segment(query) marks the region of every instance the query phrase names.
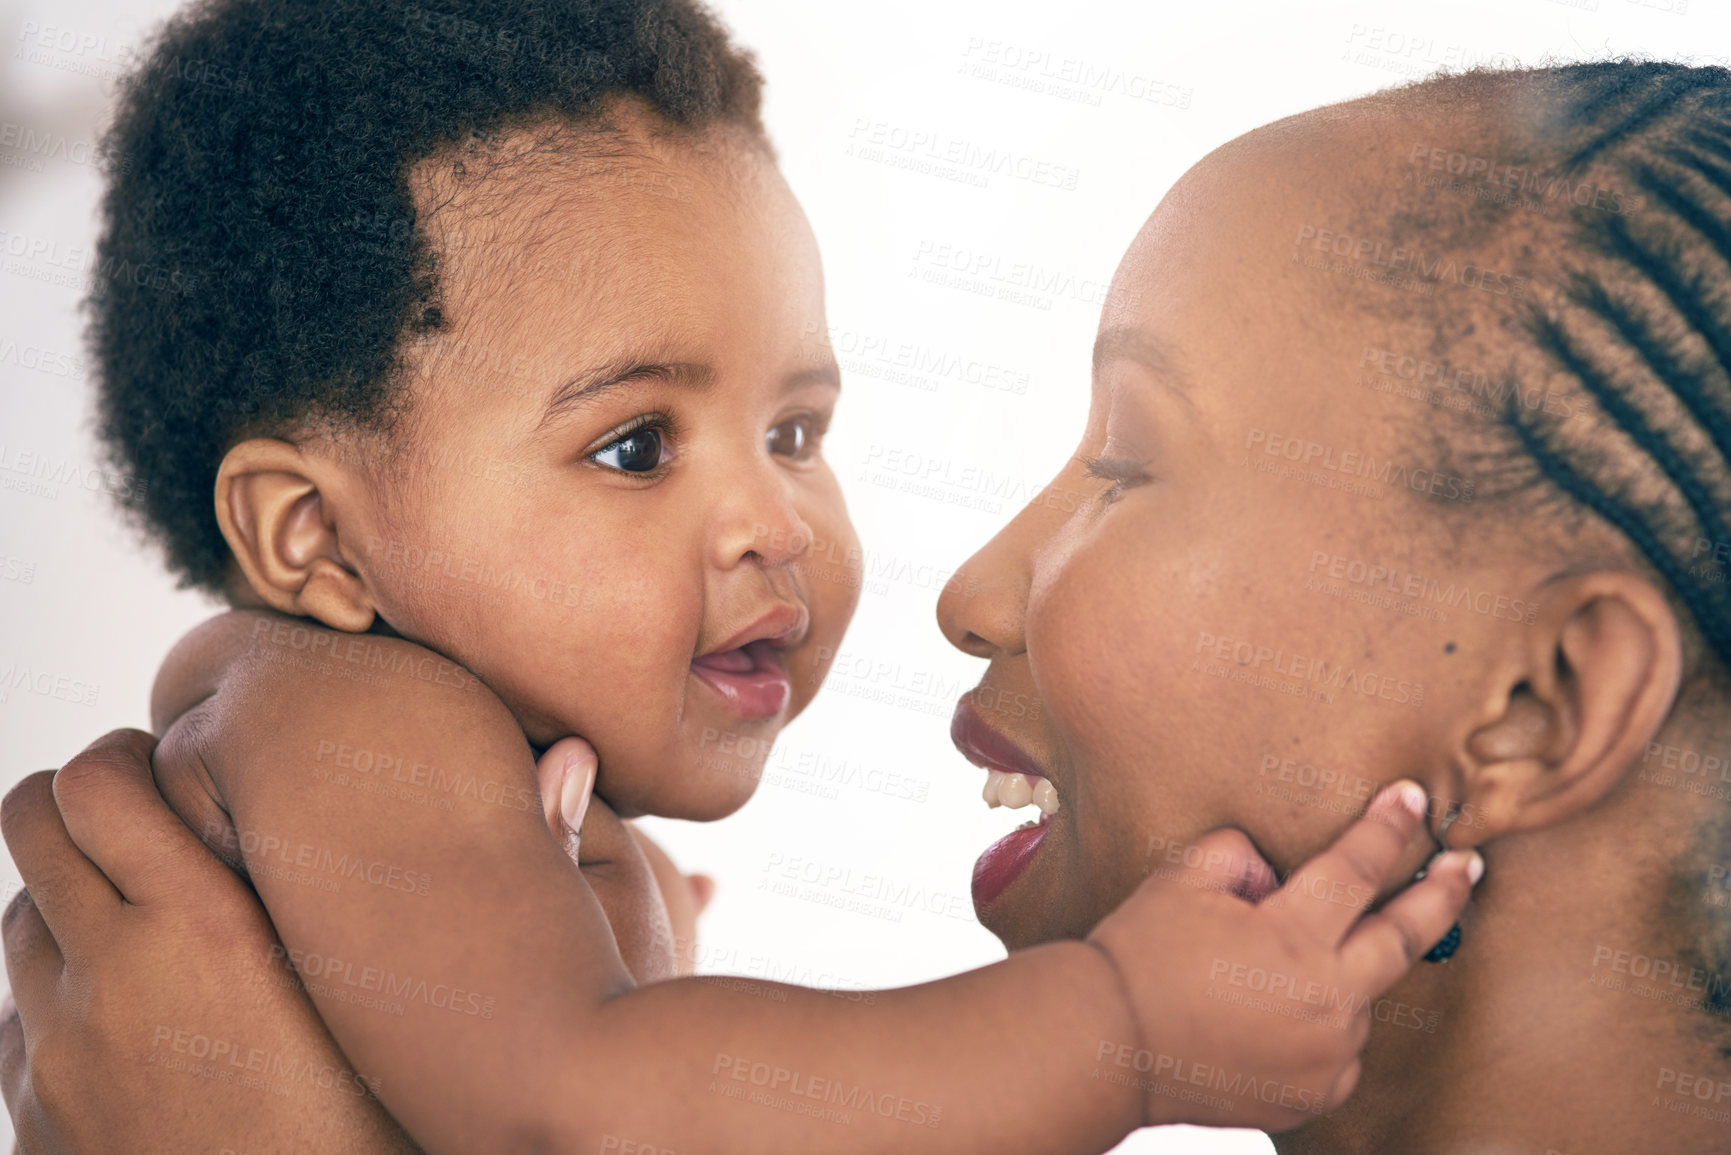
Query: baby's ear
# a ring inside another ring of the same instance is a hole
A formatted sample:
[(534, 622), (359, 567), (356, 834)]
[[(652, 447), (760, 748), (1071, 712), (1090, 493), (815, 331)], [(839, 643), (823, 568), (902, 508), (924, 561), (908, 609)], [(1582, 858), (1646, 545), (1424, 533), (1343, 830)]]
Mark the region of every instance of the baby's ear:
[(253, 590), (271, 607), (283, 613), (311, 617), (342, 631), (365, 632), (376, 614), (367, 585), (344, 557), (339, 539), (338, 495), (343, 480), (344, 468), (330, 458), (308, 454), (287, 441), (259, 438), (242, 441), (227, 452), (220, 466), (215, 489), (217, 519), (228, 544)]
[(1454, 824), (1448, 842), (1455, 847), (1473, 847), (1494, 836), (1553, 825), (1591, 806), (1618, 785), (1668, 718), (1681, 682), (1683, 659), (1681, 628), (1669, 603), (1653, 582), (1631, 571), (1598, 571), (1571, 575), (1547, 583), (1538, 593), (1538, 620), (1513, 630), (1510, 649), (1492, 664), (1482, 715), (1465, 726), (1464, 740), (1455, 756), (1461, 778), (1462, 816), (1473, 815), (1473, 821)]

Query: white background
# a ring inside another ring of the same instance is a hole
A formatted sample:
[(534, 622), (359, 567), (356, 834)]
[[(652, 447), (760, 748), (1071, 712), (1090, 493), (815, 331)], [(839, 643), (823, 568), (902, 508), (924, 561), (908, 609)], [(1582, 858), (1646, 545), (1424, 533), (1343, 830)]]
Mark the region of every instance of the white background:
[[(1626, 52), (1725, 65), (1731, 45), (1727, 0), (1523, 0), (1361, 3), (934, 0), (726, 0), (718, 8), (767, 73), (767, 125), (824, 250), (833, 342), (844, 364), (845, 400), (829, 445), (868, 555), (868, 582), (834, 685), (783, 737), (787, 769), (736, 817), (707, 826), (648, 821), (683, 866), (717, 875), (721, 890), (705, 921), (705, 968), (837, 986), (887, 986), (933, 978), (1001, 958), (1001, 947), (971, 919), (967, 880), (978, 851), (1025, 816), (987, 810), (978, 798), (982, 778), (947, 743), (948, 709), (977, 675), (975, 662), (947, 649), (933, 623), (940, 584), (1070, 453), (1085, 414), (1087, 355), (1103, 286), (1136, 229), (1174, 179), (1209, 150), (1264, 122), (1453, 65), (1579, 59)], [(176, 638), (215, 608), (200, 596), (175, 590), (156, 556), (123, 530), (94, 481), (89, 386), (66, 358), (82, 356), (77, 290), (37, 279), (53, 270), (18, 254), (45, 240), (61, 259), (92, 242), (99, 175), (87, 160), (106, 117), (115, 59), (176, 5), (169, 0), (42, 0), (0, 5), (0, 120), (67, 137), (66, 154), (30, 167), (0, 162), (0, 484), (19, 454), (45, 455), (72, 474), (49, 495), (0, 487), (0, 786), (62, 761), (103, 730), (147, 725), (146, 696), (157, 662)], [(1007, 149), (1075, 175), (1068, 190), (996, 173), (981, 187), (905, 167), (953, 147), (972, 155)], [(949, 262), (1038, 266), (1058, 291), (1012, 303), (919, 276)], [(831, 877), (826, 894), (851, 896), (883, 879), (897, 896), (865, 915), (757, 888), (789, 863)], [(1120, 1149), (1142, 1152), (1268, 1152), (1260, 1134), (1171, 1128), (1137, 1135)], [(15, 684), (22, 670), (99, 686), (91, 706), (62, 701)], [(869, 466), (972, 479), (923, 496), (880, 485)], [(847, 764), (851, 783), (822, 793), (801, 792), (798, 754)], [(950, 367), (913, 384), (885, 379), (896, 350), (911, 345), (924, 363)], [(1097, 79), (1057, 94), (1028, 86), (1062, 71)], [(884, 706), (857, 696), (878, 688), (907, 696), (913, 707)], [(0, 864), (1, 899), (18, 886), (8, 860)], [(859, 155), (878, 135), (882, 154)]]

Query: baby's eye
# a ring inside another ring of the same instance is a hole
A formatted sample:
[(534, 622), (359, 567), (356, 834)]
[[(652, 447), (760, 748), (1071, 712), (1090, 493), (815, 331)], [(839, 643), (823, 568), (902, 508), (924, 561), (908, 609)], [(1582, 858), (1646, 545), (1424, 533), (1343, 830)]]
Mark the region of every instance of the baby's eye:
[(802, 414), (783, 421), (766, 432), (766, 447), (771, 454), (787, 456), (795, 460), (804, 460), (814, 452), (819, 432), (811, 414)]
[(661, 429), (653, 427), (643, 427), (624, 435), (591, 455), (591, 459), (602, 465), (629, 473), (648, 473), (658, 469), (666, 457)]

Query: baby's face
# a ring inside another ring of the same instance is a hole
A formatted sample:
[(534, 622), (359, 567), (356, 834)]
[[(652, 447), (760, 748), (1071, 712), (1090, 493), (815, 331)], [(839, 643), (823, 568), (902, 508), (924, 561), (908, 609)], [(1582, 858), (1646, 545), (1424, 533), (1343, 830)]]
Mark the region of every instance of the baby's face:
[[(370, 533), (355, 558), (390, 626), (464, 664), (501, 696), (537, 746), (578, 733), (600, 752), (599, 792), (620, 811), (709, 820), (729, 813), (750, 797), (772, 738), (811, 698), (853, 612), (858, 580), (837, 580), (836, 561), (859, 557), (841, 491), (820, 447), (839, 393), (838, 371), (827, 347), (820, 262), (806, 219), (770, 159), (714, 134), (695, 142), (654, 141), (629, 114), (631, 159), (545, 156), (487, 177), (472, 201), (447, 160), (420, 173), (427, 195), (459, 198), (434, 218), (448, 328), (414, 351), (416, 426), (400, 457), (382, 467)], [(811, 573), (813, 555), (824, 558), (824, 581)]]

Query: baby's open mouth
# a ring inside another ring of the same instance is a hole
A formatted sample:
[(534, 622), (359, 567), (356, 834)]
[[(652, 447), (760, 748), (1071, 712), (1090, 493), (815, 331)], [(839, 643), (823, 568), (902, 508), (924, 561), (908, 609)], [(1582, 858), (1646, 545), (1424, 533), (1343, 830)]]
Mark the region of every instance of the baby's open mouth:
[(784, 711), (791, 697), (791, 682), (779, 650), (771, 640), (760, 639), (742, 646), (702, 655), (692, 660), (691, 669), (698, 680), (710, 688), (730, 711), (746, 721), (763, 721), (777, 716)]

